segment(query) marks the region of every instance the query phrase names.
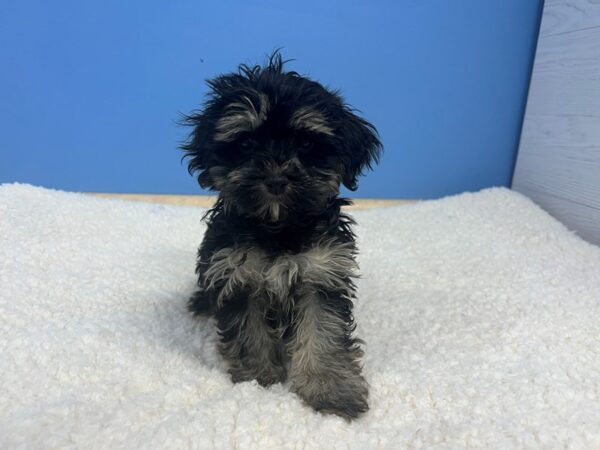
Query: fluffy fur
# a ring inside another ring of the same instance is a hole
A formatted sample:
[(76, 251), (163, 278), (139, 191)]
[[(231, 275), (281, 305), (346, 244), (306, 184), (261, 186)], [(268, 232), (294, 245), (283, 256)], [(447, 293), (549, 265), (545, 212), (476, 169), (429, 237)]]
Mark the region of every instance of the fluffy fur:
[(188, 117), (186, 122), (194, 128), (189, 140), (183, 147), (189, 160), (189, 172), (197, 175), (201, 186), (219, 192), (218, 201), (207, 217), (208, 227), (198, 253), (197, 271), (199, 290), (190, 298), (189, 307), (193, 313), (215, 316), (220, 336), (220, 352), (229, 364), (229, 372), (235, 382), (255, 379), (264, 386), (289, 379), (292, 390), (317, 410), (354, 418), (367, 410), (367, 385), (361, 374), (359, 340), (353, 336), (352, 301), (355, 295), (356, 248), (351, 219), (340, 211), (350, 201), (338, 197), (341, 183), (353, 191), (357, 186), (357, 178), (379, 158), (381, 145), (374, 127), (354, 113), (337, 93), (304, 76), (285, 70), (281, 56), (276, 52), (264, 66), (240, 66), (238, 72), (219, 76), (208, 82), (211, 91), (202, 110)]

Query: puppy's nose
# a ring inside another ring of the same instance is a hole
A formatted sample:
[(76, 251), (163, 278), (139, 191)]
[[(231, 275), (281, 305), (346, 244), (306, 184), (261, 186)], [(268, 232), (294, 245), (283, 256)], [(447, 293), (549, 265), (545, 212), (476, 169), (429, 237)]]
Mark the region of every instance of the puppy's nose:
[(273, 194), (279, 194), (283, 193), (286, 187), (289, 183), (288, 177), (283, 176), (274, 176), (266, 179), (265, 184), (268, 190)]

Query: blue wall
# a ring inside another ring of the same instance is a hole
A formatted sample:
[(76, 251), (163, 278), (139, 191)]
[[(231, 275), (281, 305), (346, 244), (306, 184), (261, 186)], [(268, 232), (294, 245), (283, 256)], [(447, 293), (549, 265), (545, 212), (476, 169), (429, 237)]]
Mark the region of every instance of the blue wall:
[(541, 0), (486, 0), (292, 1), (103, 0), (90, 1), (4, 0), (0, 5), (0, 182), (17, 181), (70, 190), (120, 192), (196, 193), (199, 189), (181, 164), (177, 147), (189, 131), (176, 125), (180, 113), (197, 107), (205, 94), (204, 79), (234, 68), (241, 62), (261, 62), (270, 50), (284, 46), (284, 57), (297, 59), (289, 67), (342, 90), (348, 100), (378, 127), (386, 150), (380, 168), (363, 180), (357, 196), (372, 197), (428, 198), (495, 185), (508, 185), (513, 169), (541, 8)]

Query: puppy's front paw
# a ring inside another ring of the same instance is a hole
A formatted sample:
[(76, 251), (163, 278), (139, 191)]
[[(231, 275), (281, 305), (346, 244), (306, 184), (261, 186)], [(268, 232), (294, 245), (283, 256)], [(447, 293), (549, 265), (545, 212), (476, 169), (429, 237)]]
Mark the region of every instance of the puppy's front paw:
[(316, 410), (324, 413), (337, 415), (349, 420), (354, 419), (369, 410), (367, 399), (368, 395), (367, 385), (362, 376), (357, 376), (350, 379), (338, 380), (320, 377), (312, 378), (302, 385), (294, 387), (294, 391), (309, 405)]
[(366, 398), (361, 396), (350, 396), (346, 397), (340, 397), (322, 400), (315, 405), (311, 405), (315, 409), (323, 413), (334, 414), (344, 418), (347, 420), (351, 420), (356, 418), (368, 411), (369, 407)]
[(272, 366), (258, 370), (237, 367), (228, 369), (232, 380), (235, 383), (247, 381), (256, 380), (261, 386), (266, 387), (270, 386), (274, 384), (284, 382), (287, 377), (286, 371), (284, 367)]

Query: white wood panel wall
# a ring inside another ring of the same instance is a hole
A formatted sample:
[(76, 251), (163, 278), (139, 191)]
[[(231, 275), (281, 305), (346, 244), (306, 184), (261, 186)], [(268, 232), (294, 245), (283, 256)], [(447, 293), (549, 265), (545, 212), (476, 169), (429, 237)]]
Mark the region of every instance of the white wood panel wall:
[(546, 0), (544, 8), (519, 150), (512, 187), (528, 196), (582, 237), (596, 244), (600, 244), (600, 0)]

